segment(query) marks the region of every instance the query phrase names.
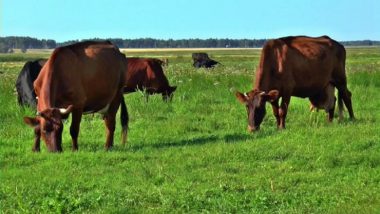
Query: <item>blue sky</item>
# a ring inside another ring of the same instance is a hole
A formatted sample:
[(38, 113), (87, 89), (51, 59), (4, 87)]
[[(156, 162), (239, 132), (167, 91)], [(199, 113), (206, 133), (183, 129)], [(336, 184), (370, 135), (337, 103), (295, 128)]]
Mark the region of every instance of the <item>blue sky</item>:
[(327, 35), (338, 40), (360, 40), (365, 39), (380, 40), (380, 0), (359, 0), (355, 1), (345, 0), (265, 0), (260, 1), (248, 0), (58, 0), (0, 0), (0, 36), (29, 36), (41, 39), (54, 39), (60, 42), (73, 39), (100, 38), (143, 38), (148, 37), (164, 39), (199, 38), (247, 38), (251, 39), (272, 38), (291, 35), (308, 35), (312, 36)]

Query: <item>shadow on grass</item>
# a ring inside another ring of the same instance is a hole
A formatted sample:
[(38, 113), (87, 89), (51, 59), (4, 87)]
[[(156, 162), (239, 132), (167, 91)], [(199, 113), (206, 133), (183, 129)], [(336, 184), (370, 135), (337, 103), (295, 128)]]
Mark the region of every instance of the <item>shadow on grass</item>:
[[(249, 134), (250, 133), (237, 133), (227, 134), (220, 136), (201, 136), (188, 139), (164, 139), (157, 143), (126, 144), (125, 146), (121, 145), (120, 146), (120, 142), (114, 142), (114, 145), (111, 151), (139, 151), (145, 149), (154, 149), (177, 148), (189, 146), (198, 146), (207, 144), (218, 143), (216, 142), (229, 144), (242, 143), (248, 141), (253, 141), (271, 136), (276, 133), (272, 131), (266, 132), (261, 132)], [(91, 142), (81, 141), (79, 144), (79, 151), (94, 152), (99, 152), (104, 151), (104, 141), (95, 142)], [(64, 150), (69, 152), (71, 149), (71, 143), (69, 148), (66, 143)]]
[[(223, 136), (207, 136), (197, 137), (190, 139), (175, 140), (163, 141), (162, 143), (148, 144), (144, 144), (132, 145), (128, 148), (132, 150), (132, 151), (136, 151), (147, 148), (162, 149), (166, 148), (170, 148), (190, 146), (198, 146), (207, 144), (218, 143), (229, 143), (227, 144), (241, 143), (245, 141), (249, 141), (249, 140), (253, 141), (260, 138), (270, 136), (267, 134), (255, 134), (234, 133), (232, 134), (227, 134)], [(116, 150), (125, 150), (118, 146), (117, 146)]]
[(149, 144), (143, 144), (133, 145), (129, 148), (134, 151), (140, 150), (146, 148), (162, 149), (165, 148), (181, 147), (188, 146), (203, 145), (205, 144), (214, 143), (221, 140), (219, 138), (215, 136), (206, 136), (204, 137), (197, 137), (190, 139), (184, 139), (176, 141), (177, 140), (170, 140), (166, 142), (161, 143)]
[(224, 136), (223, 137), (224, 142), (227, 143), (238, 143), (242, 141), (252, 140), (253, 138), (253, 134), (241, 134), (236, 133), (232, 134), (228, 134)]
[[(214, 143), (222, 139), (215, 136), (209, 136), (207, 137), (198, 137), (190, 139), (185, 139), (177, 141), (173, 140), (166, 141), (162, 139), (162, 143), (157, 143), (149, 144), (145, 143), (141, 144), (128, 144), (128, 141), (125, 146), (120, 144), (120, 142), (114, 142), (114, 145), (111, 151), (137, 151), (148, 148), (159, 149), (178, 147), (191, 146), (198, 145), (202, 145), (210, 143)], [(79, 141), (79, 151), (92, 152), (97, 152), (106, 151), (104, 145), (104, 141), (93, 142)], [(71, 151), (71, 142), (69, 145), (68, 143), (64, 145), (64, 151)]]

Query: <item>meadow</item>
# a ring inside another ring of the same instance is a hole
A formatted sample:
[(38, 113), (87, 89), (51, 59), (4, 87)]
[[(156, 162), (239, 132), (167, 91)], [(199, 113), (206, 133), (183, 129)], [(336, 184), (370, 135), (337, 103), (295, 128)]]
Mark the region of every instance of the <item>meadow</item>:
[(169, 58), (169, 66), (164, 69), (170, 83), (177, 86), (172, 102), (166, 104), (160, 95), (151, 96), (146, 103), (141, 92), (125, 95), (130, 118), (130, 126), (127, 146), (120, 145), (120, 124), (115, 132), (115, 147), (109, 152), (104, 151), (105, 131), (103, 122), (99, 115), (87, 115), (82, 118), (78, 152), (71, 152), (71, 139), (68, 129), (70, 121), (66, 121), (63, 136), (63, 153), (57, 154), (48, 153), (45, 144), (41, 144), (41, 153), (35, 153), (31, 151), (34, 136), (32, 128), (23, 123), (23, 116), (36, 114), (32, 109), (18, 107), (14, 90), (14, 85), (18, 74), (26, 60), (49, 57), (49, 52), (33, 52), (0, 55), (0, 213), (210, 213), (380, 213), (380, 48), (347, 48), (347, 66), (348, 86), (352, 93), (353, 105), (357, 120), (351, 122), (346, 111), (342, 122), (337, 120), (337, 110), (333, 123), (327, 123), (325, 111), (310, 112), (308, 99), (292, 98), (287, 119), (287, 129), (279, 131), (275, 126), (275, 119), (271, 113), (271, 107), (267, 104), (267, 115), (258, 133), (247, 133), (246, 108), (236, 100), (233, 92), (239, 90), (244, 92), (251, 89), (253, 76), (259, 60), (260, 49), (230, 49), (205, 50), (214, 59), (223, 63), (214, 69), (193, 69), (191, 62), (191, 50), (122, 50), (128, 56)]

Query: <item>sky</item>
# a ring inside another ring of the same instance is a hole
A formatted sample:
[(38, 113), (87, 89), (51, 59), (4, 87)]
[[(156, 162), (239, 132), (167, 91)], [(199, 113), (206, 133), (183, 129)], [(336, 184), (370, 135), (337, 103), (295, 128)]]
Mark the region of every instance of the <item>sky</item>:
[(28, 36), (40, 39), (53, 39), (59, 42), (77, 39), (102, 38), (116, 38), (131, 39), (136, 38), (179, 39), (200, 38), (265, 39), (293, 35), (305, 35), (314, 36), (327, 35), (339, 41), (372, 39), (370, 40), (380, 40), (380, 0), (263, 0), (259, 1), (251, 0), (0, 0), (0, 36)]

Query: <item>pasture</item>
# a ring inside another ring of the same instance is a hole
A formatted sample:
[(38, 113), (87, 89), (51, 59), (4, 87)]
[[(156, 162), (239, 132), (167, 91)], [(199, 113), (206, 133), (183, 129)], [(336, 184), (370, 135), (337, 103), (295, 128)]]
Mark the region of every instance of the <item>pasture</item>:
[(49, 57), (49, 52), (16, 53), (0, 55), (0, 182), (1, 213), (181, 213), (185, 212), (238, 213), (375, 213), (380, 211), (380, 48), (371, 48), (347, 48), (347, 66), (348, 86), (352, 93), (353, 107), (357, 120), (352, 122), (348, 118), (348, 113), (344, 111), (344, 120), (338, 123), (337, 110), (333, 123), (329, 124), (324, 111), (310, 112), (308, 99), (292, 98), (287, 118), (287, 130), (278, 131), (269, 105), (267, 105), (267, 114), (259, 132), (251, 134), (246, 131), (247, 122), (245, 107), (238, 102), (233, 94), (234, 90), (247, 91), (252, 88), (252, 78), (260, 56), (260, 49), (232, 49), (206, 50), (212, 58), (223, 64), (211, 70), (193, 68), (191, 64), (191, 50), (122, 50), (128, 56), (169, 58), (169, 66), (164, 69), (170, 83), (177, 86), (172, 103), (164, 103), (160, 95), (152, 95), (147, 103), (140, 92), (124, 95), (130, 117), (130, 126), (127, 146), (120, 145), (120, 125), (118, 120), (114, 148), (109, 152), (104, 151), (105, 135), (104, 124), (99, 115), (87, 115), (82, 118), (78, 152), (72, 152), (68, 121), (63, 133), (63, 154), (48, 154), (45, 144), (41, 144), (42, 153), (35, 153), (31, 151), (34, 136), (32, 128), (23, 123), (23, 116), (36, 114), (30, 109), (19, 108), (14, 93), (14, 85), (18, 74), (26, 60)]

